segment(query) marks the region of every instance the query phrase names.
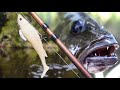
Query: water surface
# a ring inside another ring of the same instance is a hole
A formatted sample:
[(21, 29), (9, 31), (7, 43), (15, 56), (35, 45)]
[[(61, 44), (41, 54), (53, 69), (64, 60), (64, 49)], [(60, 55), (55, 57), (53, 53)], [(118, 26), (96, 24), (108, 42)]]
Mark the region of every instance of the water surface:
[[(43, 68), (39, 57), (35, 51), (34, 49), (30, 48), (0, 48), (0, 78), (40, 78), (41, 74), (42, 74)], [(45, 77), (46, 78), (77, 78), (77, 76), (73, 73), (71, 69), (74, 69), (79, 76), (79, 73), (75, 66), (68, 61), (70, 60), (66, 59), (66, 60), (69, 64), (69, 66), (64, 63), (59, 57), (56, 53), (53, 52), (52, 54), (50, 53), (48, 53), (48, 57), (46, 59), (47, 63), (50, 67), (50, 69), (47, 73)], [(64, 60), (66, 58), (65, 56)]]

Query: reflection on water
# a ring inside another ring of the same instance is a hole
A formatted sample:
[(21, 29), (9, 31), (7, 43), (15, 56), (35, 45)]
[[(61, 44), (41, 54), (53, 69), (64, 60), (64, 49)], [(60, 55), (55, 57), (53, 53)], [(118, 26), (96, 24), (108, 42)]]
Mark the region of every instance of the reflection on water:
[[(26, 49), (10, 48), (0, 48), (0, 78), (40, 78), (41, 74), (42, 74), (43, 68), (41, 65), (42, 65), (39, 57), (35, 51), (33, 50), (35, 49)], [(47, 73), (45, 77), (46, 78), (77, 78), (77, 76), (72, 72), (71, 68), (75, 70), (78, 75), (80, 73), (73, 64), (69, 64), (68, 66), (54, 53), (52, 54), (48, 53), (48, 58), (46, 58), (47, 63), (50, 67), (50, 69)]]

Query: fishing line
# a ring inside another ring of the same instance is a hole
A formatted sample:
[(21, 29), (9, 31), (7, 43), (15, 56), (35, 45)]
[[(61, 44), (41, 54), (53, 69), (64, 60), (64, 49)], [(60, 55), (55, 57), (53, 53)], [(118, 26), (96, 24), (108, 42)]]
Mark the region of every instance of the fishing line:
[[(71, 68), (72, 72), (79, 78), (81, 77), (79, 76), (78, 75), (69, 65), (61, 55), (51, 46), (52, 50), (58, 55), (67, 66)], [(43, 39), (50, 47), (50, 43), (44, 38)], [(21, 12), (23, 16), (24, 16), (27, 21), (29, 21), (23, 13)], [(42, 36), (43, 35), (36, 30), (40, 36), (41, 38)], [(29, 23), (33, 26), (30, 22)], [(19, 14), (17, 13), (16, 11), (17, 15)]]
[[(51, 46), (52, 50), (62, 59), (65, 64), (69, 67), (69, 65), (58, 52)], [(74, 74), (79, 78), (80, 78), (74, 70), (70, 67)], [(48, 42), (47, 41), (44, 37), (44, 41), (49, 45), (51, 44)], [(38, 33), (40, 34), (39, 31)]]

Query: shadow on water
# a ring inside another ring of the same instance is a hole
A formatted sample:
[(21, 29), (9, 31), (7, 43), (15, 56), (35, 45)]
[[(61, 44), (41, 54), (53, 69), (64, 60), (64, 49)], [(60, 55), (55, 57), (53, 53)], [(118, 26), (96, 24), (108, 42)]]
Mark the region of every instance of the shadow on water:
[[(41, 65), (42, 65), (39, 57), (35, 51), (33, 50), (35, 49), (27, 48), (23, 49), (15, 48), (0, 48), (0, 78), (40, 78), (41, 74), (42, 74), (43, 68)], [(47, 73), (45, 77), (46, 78), (77, 78), (77, 76), (72, 72), (71, 68), (75, 70), (78, 75), (78, 71), (74, 65), (73, 64), (68, 64), (70, 65), (68, 66), (54, 53), (50, 54), (49, 52), (48, 54), (48, 58), (46, 58), (47, 63), (50, 67), (50, 69)], [(69, 60), (67, 61), (70, 63), (69, 61)]]

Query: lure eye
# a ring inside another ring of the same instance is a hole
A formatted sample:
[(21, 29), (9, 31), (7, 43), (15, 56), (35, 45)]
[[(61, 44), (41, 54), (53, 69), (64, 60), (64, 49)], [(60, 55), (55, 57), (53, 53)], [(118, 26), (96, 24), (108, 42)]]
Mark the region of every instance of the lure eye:
[(81, 32), (82, 32), (82, 28), (84, 27), (83, 23), (80, 19), (79, 21), (75, 21), (72, 26), (71, 28), (71, 32), (75, 34), (77, 34)]
[(23, 18), (20, 18), (20, 22), (22, 19)]

